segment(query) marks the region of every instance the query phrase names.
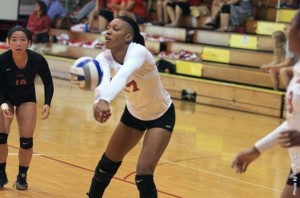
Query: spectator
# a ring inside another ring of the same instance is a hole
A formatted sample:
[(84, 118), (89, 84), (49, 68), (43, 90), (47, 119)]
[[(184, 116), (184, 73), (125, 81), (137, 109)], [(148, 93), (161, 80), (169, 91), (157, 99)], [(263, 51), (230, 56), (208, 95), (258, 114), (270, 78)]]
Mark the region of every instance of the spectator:
[(143, 0), (122, 0), (121, 5), (114, 4), (114, 6), (112, 6), (118, 10), (118, 16), (125, 16), (129, 17), (139, 24), (146, 22), (147, 18), (147, 10), (145, 4)]
[(170, 1), (172, 0), (157, 0), (156, 5), (157, 20), (157, 24), (160, 25), (164, 25), (169, 23), (169, 18), (167, 10), (167, 4), (172, 2)]
[(82, 19), (87, 18), (92, 11), (96, 6), (96, 0), (92, 0), (90, 1), (85, 4), (84, 5), (73, 17), (71, 17), (72, 22), (75, 23), (79, 23)]
[(95, 9), (90, 13), (89, 18), (88, 25), (90, 33), (91, 32), (97, 31), (101, 32), (105, 30), (108, 23), (109, 22), (112, 20), (117, 16), (117, 11), (114, 7), (114, 5), (117, 5), (121, 3), (121, 0), (109, 0), (105, 1), (101, 0), (97, 0)]
[(66, 10), (62, 4), (59, 0), (43, 0), (46, 4), (48, 9), (47, 13), (50, 18), (52, 22), (59, 17), (59, 18), (64, 17), (67, 15), (67, 11)]
[(184, 16), (189, 16), (191, 12), (190, 7), (191, 6), (197, 6), (199, 5), (199, 1), (197, 0), (173, 0), (173, 1), (168, 3), (167, 6), (167, 12), (171, 22), (172, 23), (166, 25), (172, 27), (177, 27), (179, 24), (179, 22), (183, 15)]
[(49, 16), (47, 14), (47, 8), (46, 4), (42, 1), (41, 0), (37, 0), (34, 11), (30, 16), (28, 20), (27, 27), (27, 28), (31, 33), (33, 38), (33, 42), (36, 43), (41, 43), (48, 42), (49, 40), (49, 33), (51, 26), (51, 20)]
[(207, 24), (206, 22), (206, 26), (211, 26), (214, 28), (218, 27), (216, 22), (219, 15), (220, 13), (220, 25), (217, 31), (232, 31), (241, 26), (244, 26), (246, 19), (252, 15), (253, 8), (251, 0), (215, 0), (212, 7), (212, 14), (211, 19)]
[[(230, 11), (230, 7), (229, 5), (225, 5), (225, 0), (215, 0), (212, 2), (211, 11), (211, 16), (209, 20), (205, 25), (209, 27), (211, 27), (211, 29), (216, 29), (218, 27), (218, 23), (217, 22), (220, 15), (224, 15), (223, 18), (224, 19), (229, 18)], [(223, 21), (223, 27), (224, 25), (225, 27), (224, 23)], [(226, 25), (228, 26), (230, 25)]]
[(251, 17), (253, 13), (253, 6), (251, 0), (232, 0), (232, 4), (230, 4), (230, 16), (231, 30), (237, 30), (238, 27), (244, 27), (247, 18)]
[(267, 64), (263, 64), (260, 68), (264, 71), (269, 73), (270, 75), (274, 90), (279, 90), (280, 83), (280, 79), (285, 88), (287, 88), (289, 82), (293, 75), (292, 69), (293, 70), (292, 64), (293, 65), (298, 61), (298, 57), (294, 53), (289, 50), (288, 44), (285, 33), (281, 31), (276, 31), (272, 34), (272, 38), (274, 42), (274, 57), (272, 62)]

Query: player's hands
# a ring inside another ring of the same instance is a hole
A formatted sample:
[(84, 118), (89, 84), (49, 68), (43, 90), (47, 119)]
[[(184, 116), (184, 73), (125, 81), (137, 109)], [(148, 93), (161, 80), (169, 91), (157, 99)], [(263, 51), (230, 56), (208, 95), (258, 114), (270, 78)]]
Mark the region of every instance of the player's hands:
[(3, 103), (1, 106), (1, 110), (2, 110), (4, 117), (9, 118), (13, 118), (14, 114), (11, 110), (7, 103)]
[(242, 173), (246, 172), (247, 168), (249, 164), (260, 156), (260, 153), (254, 145), (252, 148), (249, 148), (242, 151), (235, 157), (232, 163), (232, 168), (234, 168), (235, 169), (237, 173)]
[(50, 114), (50, 106), (46, 104), (43, 106), (42, 113), (42, 119), (47, 119)]
[(111, 115), (109, 104), (107, 101), (103, 100), (100, 99), (98, 103), (94, 104), (93, 109), (94, 113), (94, 117), (98, 122), (103, 123), (107, 121)]
[(300, 132), (299, 132), (295, 130), (291, 130), (289, 131), (284, 131), (280, 133), (277, 139), (277, 140), (281, 147), (286, 148), (292, 147), (295, 146), (300, 146)]

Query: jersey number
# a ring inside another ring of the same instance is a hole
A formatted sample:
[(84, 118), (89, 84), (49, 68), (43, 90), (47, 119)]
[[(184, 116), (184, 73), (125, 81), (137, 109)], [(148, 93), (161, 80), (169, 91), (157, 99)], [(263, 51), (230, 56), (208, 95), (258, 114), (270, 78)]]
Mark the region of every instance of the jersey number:
[(26, 85), (26, 79), (22, 79), (20, 80), (16, 80), (16, 86), (22, 85)]
[[(139, 89), (137, 86), (137, 85), (136, 81), (133, 80), (131, 81), (128, 83), (127, 83), (125, 88), (123, 89), (127, 92), (132, 92), (130, 91), (134, 92), (138, 91)], [(127, 89), (131, 87), (132, 87), (131, 90)]]

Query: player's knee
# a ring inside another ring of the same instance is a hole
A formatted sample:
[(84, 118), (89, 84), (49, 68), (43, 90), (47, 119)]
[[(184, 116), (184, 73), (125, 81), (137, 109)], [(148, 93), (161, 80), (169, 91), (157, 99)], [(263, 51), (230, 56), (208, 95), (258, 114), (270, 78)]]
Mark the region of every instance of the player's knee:
[(138, 176), (139, 175), (152, 175), (154, 171), (155, 167), (155, 166), (150, 164), (144, 163), (138, 163), (136, 172)]
[(8, 134), (4, 133), (5, 132), (0, 132), (0, 144), (7, 144)]
[(110, 180), (115, 174), (120, 166), (122, 162), (123, 161), (117, 162), (111, 161), (104, 153), (101, 159), (96, 168), (95, 173), (95, 178), (99, 180), (100, 179), (105, 179)]
[(25, 149), (31, 149), (33, 146), (33, 138), (20, 138), (20, 148)]
[(140, 193), (140, 197), (143, 198), (157, 198), (157, 190), (154, 182), (153, 175), (136, 175), (135, 180), (137, 187)]

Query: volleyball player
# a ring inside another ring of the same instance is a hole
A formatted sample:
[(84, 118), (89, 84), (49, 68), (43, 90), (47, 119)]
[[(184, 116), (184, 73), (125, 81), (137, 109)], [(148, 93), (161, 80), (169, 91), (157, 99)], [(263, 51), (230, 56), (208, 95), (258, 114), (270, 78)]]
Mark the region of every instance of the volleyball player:
[(46, 60), (39, 54), (28, 49), (32, 43), (32, 37), (30, 33), (26, 28), (19, 26), (15, 26), (8, 31), (8, 42), (10, 49), (0, 55), (0, 103), (1, 107), (0, 112), (0, 188), (3, 188), (8, 181), (5, 169), (6, 169), (6, 162), (8, 154), (8, 146), (7, 141), (14, 114), (16, 115), (19, 131), (20, 140), (19, 159), (19, 171), (15, 185), (16, 189), (21, 190), (26, 190), (28, 187), (27, 180), (27, 173), (31, 160), (33, 152), (33, 135), (36, 123), (37, 109), (35, 87), (34, 81), (36, 76), (39, 75), (43, 81), (45, 93), (45, 100), (42, 112), (42, 119), (46, 119), (49, 115), (50, 111), (50, 105), (54, 90), (51, 74)]
[(137, 162), (135, 181), (141, 198), (157, 198), (157, 191), (153, 176), (155, 169), (160, 158), (168, 145), (175, 122), (175, 109), (169, 94), (163, 87), (156, 67), (154, 58), (144, 45), (144, 39), (140, 33), (139, 27), (131, 18), (124, 17), (118, 17), (111, 21), (105, 36), (107, 50), (98, 55), (96, 58), (102, 66), (104, 73), (102, 83), (95, 90), (94, 118), (101, 123), (106, 122), (111, 115), (110, 102), (115, 99), (119, 92), (124, 90), (126, 98), (126, 105), (122, 116), (110, 139), (106, 149), (101, 158), (95, 170), (88, 194), (89, 198), (97, 198), (102, 197), (103, 193), (120, 166), (124, 157), (140, 140), (144, 136), (143, 146)]
[[(272, 148), (279, 143), (283, 147), (289, 148), (288, 149), (291, 161), (291, 168), (289, 177), (282, 193), (282, 198), (300, 197), (300, 158), (299, 135), (294, 133), (300, 133), (300, 72), (300, 60), (295, 65), (293, 70), (294, 76), (291, 81), (287, 89), (286, 95), (287, 109), (286, 121), (284, 122), (278, 127), (273, 131), (263, 138), (255, 143), (251, 148), (246, 149), (241, 152), (234, 158), (232, 166), (239, 173), (244, 173), (247, 169), (248, 165), (260, 156), (260, 154)], [(298, 10), (295, 15), (291, 23), (288, 42), (289, 41), (290, 50), (296, 54), (300, 55), (300, 11)], [(294, 137), (293, 141), (289, 140)]]

